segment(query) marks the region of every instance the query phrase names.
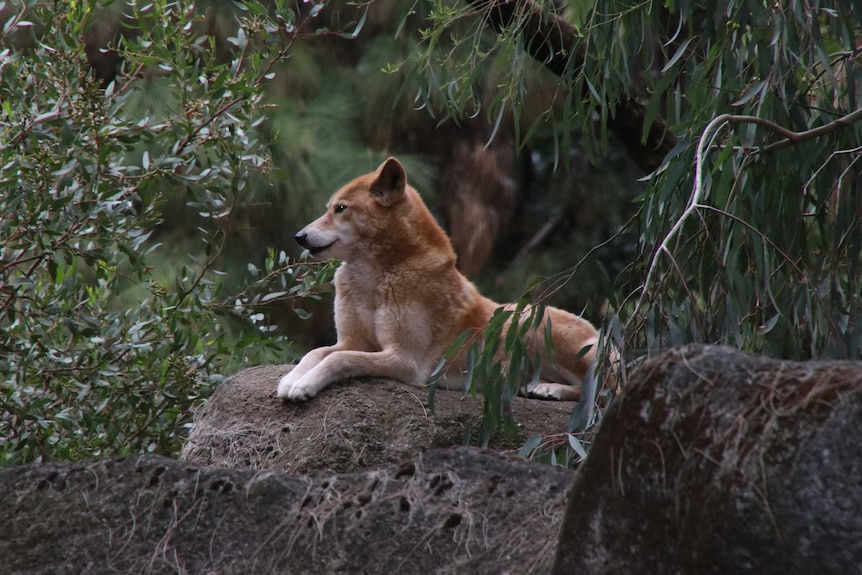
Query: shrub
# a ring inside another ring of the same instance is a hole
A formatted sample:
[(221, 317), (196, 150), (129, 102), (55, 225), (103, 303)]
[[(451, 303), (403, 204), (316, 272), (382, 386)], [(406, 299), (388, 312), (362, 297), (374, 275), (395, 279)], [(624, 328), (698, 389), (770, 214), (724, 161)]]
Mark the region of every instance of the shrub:
[[(145, 451), (172, 454), (178, 449), (193, 406), (207, 395), (223, 370), (243, 360), (260, 360), (284, 346), (271, 336), (258, 306), (270, 290), (269, 301), (304, 291), (308, 285), (318, 285), (317, 268), (300, 268), (271, 252), (263, 278), (232, 279), (249, 287), (239, 298), (226, 293), (218, 266), (234, 210), (249, 200), (248, 178), (267, 169), (267, 157), (254, 129), (263, 118), (263, 92), (274, 64), (286, 55), (295, 38), (293, 13), (284, 9), (269, 13), (258, 3), (246, 2), (238, 10), (231, 59), (219, 58), (213, 39), (204, 33), (204, 15), (177, 2), (113, 4), (111, 10), (125, 9), (123, 30), (102, 53), (116, 58), (116, 75), (95, 77), (80, 39), (106, 14), (94, 1), (46, 2), (0, 3), (0, 102), (0, 357), (0, 464)], [(159, 229), (167, 201), (180, 198), (195, 211), (183, 224), (201, 256), (182, 266), (175, 277), (159, 277), (154, 271), (172, 238)]]

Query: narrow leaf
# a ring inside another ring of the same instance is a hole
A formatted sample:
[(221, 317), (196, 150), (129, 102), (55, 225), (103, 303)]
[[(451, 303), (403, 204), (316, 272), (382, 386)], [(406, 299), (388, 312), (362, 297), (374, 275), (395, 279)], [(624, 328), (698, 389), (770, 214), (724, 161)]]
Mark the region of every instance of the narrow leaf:
[(519, 457), (528, 458), (531, 453), (542, 443), (543, 436), (539, 435), (535, 435), (530, 437), (520, 449), (518, 453)]
[(680, 45), (674, 55), (661, 70), (661, 74), (665, 74), (669, 70), (680, 60), (685, 53), (688, 46), (695, 37), (690, 37)]
[(571, 448), (583, 459), (587, 458), (587, 453), (579, 439), (570, 433), (568, 436), (568, 442)]

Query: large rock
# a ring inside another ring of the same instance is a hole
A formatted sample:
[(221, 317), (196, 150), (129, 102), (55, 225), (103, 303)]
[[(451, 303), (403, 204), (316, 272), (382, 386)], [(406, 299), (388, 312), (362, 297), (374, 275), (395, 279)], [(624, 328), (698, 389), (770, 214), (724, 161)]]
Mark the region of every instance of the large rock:
[(587, 461), (579, 469), (571, 491), (553, 573), (717, 573), (798, 574), (859, 573), (862, 568), (862, 362), (794, 363), (751, 357), (730, 348), (691, 346), (670, 351), (640, 366), (622, 396), (608, 409)]
[[(274, 396), (277, 383), (291, 366), (261, 366), (242, 371), (221, 384), (213, 395), (196, 413), (194, 427), (182, 453), (182, 459), (194, 463), (234, 468), (276, 469), (298, 473), (314, 471), (348, 472), (364, 470), (408, 458), (428, 449), (462, 444), (467, 432), (475, 443), (480, 433), (483, 409), (481, 397), (464, 397), (459, 392), (440, 390), (436, 393), (434, 414), (429, 410), (427, 390), (388, 380), (374, 379), (354, 380), (329, 387), (306, 403), (285, 403)], [(517, 450), (530, 435), (565, 432), (573, 403), (516, 398), (513, 408), (519, 427), (517, 437), (507, 438), (501, 434), (493, 439), (491, 448)]]
[(464, 573), (548, 573), (572, 472), (526, 461), (509, 460), (471, 448), (434, 450), (399, 464), (361, 473), (296, 476), (281, 472), (204, 468), (156, 456), (142, 456), (74, 464), (31, 465), (0, 470), (0, 574), (48, 575), (119, 573), (263, 574)]

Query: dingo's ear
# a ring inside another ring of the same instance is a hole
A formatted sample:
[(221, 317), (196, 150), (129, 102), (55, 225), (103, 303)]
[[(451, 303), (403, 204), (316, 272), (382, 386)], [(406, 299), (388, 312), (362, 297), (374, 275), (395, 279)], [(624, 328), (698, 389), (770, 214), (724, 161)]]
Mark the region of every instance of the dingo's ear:
[(406, 173), (403, 166), (397, 159), (390, 157), (377, 169), (377, 176), (370, 186), (370, 190), (373, 196), (385, 206), (392, 206), (403, 198), (406, 185)]

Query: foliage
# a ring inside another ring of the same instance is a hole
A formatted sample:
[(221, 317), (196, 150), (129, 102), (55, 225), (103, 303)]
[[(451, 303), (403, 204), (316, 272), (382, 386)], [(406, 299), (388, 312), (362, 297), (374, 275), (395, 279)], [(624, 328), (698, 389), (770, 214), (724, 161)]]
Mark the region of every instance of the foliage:
[[(544, 315), (544, 306), (529, 306), (527, 297), (520, 300), (514, 309), (497, 309), (480, 336), (472, 336), (471, 331), (465, 331), (452, 343), (443, 359), (431, 377), (431, 409), (436, 391), (438, 375), (452, 355), (460, 352), (462, 347), (467, 346), (465, 384), (464, 394), (475, 394), (480, 391), (483, 395), (483, 424), (479, 441), (481, 447), (487, 447), (493, 435), (501, 426), (505, 432), (512, 432), (516, 429), (512, 411), (512, 404), (526, 377), (536, 381), (540, 375), (540, 362), (528, 355), (524, 339), (530, 330), (540, 329)], [(545, 345), (552, 346), (552, 341), (547, 337)], [(465, 437), (465, 443), (470, 443), (472, 437)]]
[[(115, 77), (96, 79), (80, 41), (106, 13), (96, 2), (1, 2), (0, 76), (0, 342), (0, 465), (50, 458), (74, 459), (93, 455), (151, 451), (169, 454), (177, 452), (192, 407), (207, 395), (222, 373), (242, 361), (270, 359), (284, 347), (272, 335), (259, 306), (284, 296), (305, 294), (332, 272), (325, 266), (297, 266), (271, 251), (263, 278), (230, 281), (249, 286), (237, 297), (225, 290), (225, 276), (218, 270), (235, 213), (252, 200), (247, 182), (268, 169), (268, 156), (255, 131), (264, 115), (263, 95), (275, 63), (286, 56), (295, 39), (295, 14), (278, 3), (272, 13), (253, 1), (242, 4), (234, 24), (231, 59), (223, 62), (204, 26), (203, 16), (179, 2), (123, 3), (125, 27), (109, 46), (119, 62)], [(161, 227), (178, 197), (186, 207), (182, 227), (200, 255), (163, 279), (156, 270), (172, 238)]]
[[(674, 16), (684, 34), (669, 44), (667, 28), (653, 40), (668, 46), (661, 80), (657, 80), (647, 110), (663, 110), (682, 137), (676, 149), (652, 178), (642, 209), (643, 264), (637, 270), (643, 284), (640, 299), (627, 324), (628, 335), (653, 354), (665, 347), (689, 341), (718, 342), (784, 359), (857, 358), (862, 354), (862, 245), (859, 143), (862, 133), (857, 94), (862, 77), (855, 42), (862, 10), (839, 0), (805, 6), (799, 3), (729, 5), (713, 12), (680, 6)], [(628, 26), (643, 22), (646, 16), (633, 11)]]
[[(466, 371), (464, 379), (464, 394), (483, 393), (483, 420), (479, 438), (473, 438), (469, 432), (465, 434), (464, 443), (469, 444), (476, 440), (480, 446), (487, 447), (495, 434), (501, 432), (515, 438), (518, 432), (515, 401), (518, 395), (529, 387), (539, 383), (542, 373), (542, 360), (529, 352), (526, 342), (538, 335), (544, 343), (544, 353), (550, 356), (554, 355), (554, 342), (551, 336), (551, 323), (546, 319), (544, 304), (530, 304), (537, 298), (528, 290), (513, 307), (499, 308), (479, 335), (466, 330), (451, 345), (430, 378), (429, 407), (433, 410), (440, 375), (452, 356), (461, 353), (466, 348)], [(518, 454), (555, 465), (574, 466), (587, 456), (584, 443), (590, 440), (594, 430), (586, 432), (593, 427), (596, 416), (596, 398), (603, 404), (608, 403), (612, 388), (600, 392), (602, 377), (592, 367), (585, 376), (582, 390), (586, 399), (579, 402), (572, 412), (566, 433), (531, 436), (521, 449)], [(579, 358), (590, 350), (590, 345), (579, 351)]]
[[(594, 158), (618, 144), (607, 130), (623, 106), (634, 100), (644, 108), (642, 123), (629, 145), (643, 144), (654, 122), (666, 121), (677, 144), (647, 179), (634, 229), (639, 235), (639, 257), (620, 280), (622, 296), (612, 297), (609, 335), (622, 347), (630, 366), (671, 346), (690, 342), (723, 343), (748, 351), (789, 359), (858, 358), (862, 353), (862, 200), (859, 181), (862, 132), (859, 92), (862, 80), (858, 39), (862, 24), (862, 6), (845, 0), (806, 2), (709, 1), (652, 3), (623, 0), (597, 0), (584, 5), (524, 2), (437, 2), (425, 35), (425, 47), (412, 62), (418, 75), (428, 79), (423, 101), (448, 116), (481, 110), (490, 121), (503, 117), (502, 108), (523, 109), (525, 79), (522, 49), (553, 41), (554, 28), (571, 30), (577, 41), (565, 54), (550, 54), (544, 64), (551, 65), (561, 56), (568, 60), (558, 80), (567, 95), (548, 110), (564, 150), (573, 132), (583, 133)], [(509, 63), (508, 72), (489, 102), (477, 98), (477, 63), (497, 58)], [(532, 35), (530, 13), (542, 12), (546, 35)], [(491, 29), (502, 10), (513, 10), (511, 19)], [(566, 277), (577, 279), (577, 269)]]
[[(560, 15), (579, 31), (582, 45), (571, 49), (580, 59), (560, 81), (571, 85), (570, 101), (559, 118), (568, 127), (592, 134), (595, 152), (607, 146), (606, 119), (619, 101), (636, 95), (646, 102), (645, 132), (660, 114), (669, 120), (681, 141), (651, 177), (640, 212), (642, 260), (632, 271), (641, 281), (639, 303), (620, 310), (628, 318), (626, 338), (634, 348), (653, 354), (669, 345), (692, 341), (721, 342), (785, 357), (858, 357), (860, 350), (859, 262), (862, 240), (857, 212), (860, 202), (857, 188), (860, 124), (856, 124), (860, 73), (856, 43), (862, 11), (856, 4), (839, 1), (810, 4), (741, 2), (652, 4), (599, 0), (587, 11), (567, 10)], [(487, 23), (480, 18), (474, 26), (472, 47), (461, 60), (446, 59), (446, 66), (457, 71), (439, 81), (465, 87), (439, 93), (452, 100), (447, 109), (459, 111), (465, 102), (475, 101), (464, 78), (477, 58), (487, 58), (513, 44), (542, 40), (522, 37), (517, 19), (507, 31), (481, 43)], [(473, 7), (441, 9), (427, 43), (434, 44), (460, 19), (490, 11), (493, 3)], [(423, 54), (425, 73), (441, 70), (430, 49)], [(513, 63), (508, 87), (522, 81)], [(513, 106), (517, 107), (518, 92), (502, 90)], [(458, 54), (465, 41), (454, 41), (452, 54)]]
[[(454, 132), (432, 129), (450, 119), (498, 139), (513, 136), (526, 164), (569, 168), (571, 175), (534, 182), (520, 218), (526, 230), (506, 247), (531, 245), (535, 228), (582, 213), (574, 228), (612, 210), (609, 186), (585, 188), (580, 146), (597, 161), (642, 143), (652, 126), (666, 126), (675, 147), (637, 190), (638, 217), (623, 229), (618, 215), (606, 227), (577, 237), (597, 244), (580, 264), (538, 286), (542, 295), (606, 282), (605, 250), (637, 236), (639, 254), (610, 298), (603, 346), (615, 341), (631, 366), (673, 344), (714, 341), (785, 358), (858, 357), (862, 352), (862, 238), (859, 181), (859, 37), (862, 8), (847, 0), (771, 2), (713, 0), (659, 3), (599, 0), (587, 3), (466, 1), (324, 3), (249, 2), (145, 3), (0, 1), (0, 393), (0, 463), (148, 449), (174, 452), (193, 404), (206, 395), (219, 374), (243, 360), (264, 360), (281, 347), (273, 339), (271, 305), (295, 310), (297, 296), (318, 296), (332, 265), (300, 266), (279, 251), (262, 253), (316, 214), (323, 199), (342, 182), (378, 163), (384, 150), (411, 155), (410, 174), (423, 192), (434, 191), (435, 163)], [(488, 405), (489, 429), (507, 417), (504, 385), (527, 359), (508, 333), (489, 333), (474, 353), (474, 372), (504, 394)], [(509, 292), (541, 263), (546, 272), (571, 263), (551, 254), (523, 250), (482, 287)], [(115, 74), (93, 73), (81, 39), (104, 25), (106, 13), (121, 24), (108, 50)], [(537, 34), (530, 10), (559, 30), (570, 29), (578, 42), (533, 62), (552, 38)], [(633, 102), (645, 112), (630, 142), (614, 139), (622, 105)], [(575, 461), (580, 455), (569, 436), (553, 436), (536, 445), (553, 459)], [(256, 218), (268, 226), (253, 240), (237, 230)], [(331, 32), (321, 20), (331, 12), (347, 33)], [(592, 199), (560, 201), (561, 190), (590, 193)], [(604, 301), (589, 301), (586, 313), (597, 318)], [(557, 244), (571, 259), (570, 234)], [(397, 25), (371, 14), (379, 6)], [(501, 6), (515, 15), (500, 24)]]

